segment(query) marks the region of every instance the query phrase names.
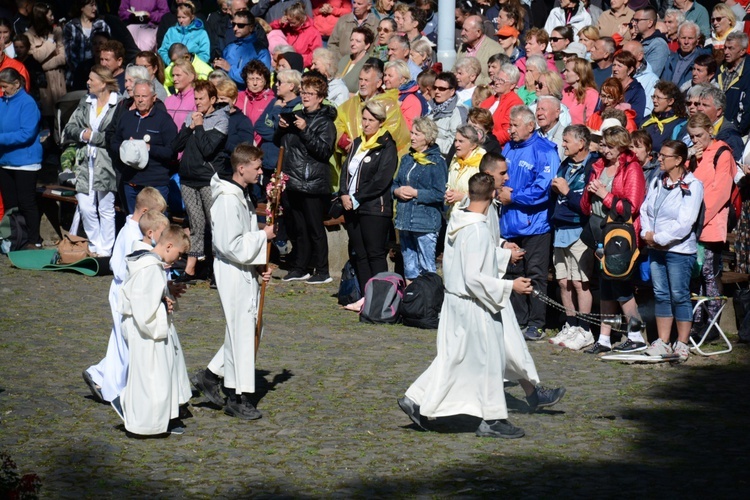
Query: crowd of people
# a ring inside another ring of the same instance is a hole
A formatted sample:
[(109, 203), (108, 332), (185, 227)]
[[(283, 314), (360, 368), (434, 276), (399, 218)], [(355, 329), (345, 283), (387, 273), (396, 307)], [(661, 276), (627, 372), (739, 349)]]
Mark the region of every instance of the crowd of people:
[[(274, 241), (290, 267), (282, 280), (318, 284), (331, 282), (325, 218), (342, 216), (349, 239), (349, 257), (361, 286), (388, 267), (389, 241), (399, 241), (407, 284), (436, 268), (445, 232), (455, 216), (465, 217), (472, 180), (486, 157), (507, 167), (508, 182), (497, 183), (488, 211), (497, 211), (500, 242), (512, 255), (501, 275), (528, 280), (535, 291), (545, 295), (551, 267), (558, 284), (567, 321), (550, 343), (593, 354), (613, 351), (688, 359), (690, 337), (701, 339), (721, 304), (717, 300), (693, 317), (689, 291), (711, 297), (721, 295), (722, 252), (733, 229), (737, 271), (750, 269), (750, 200), (744, 175), (750, 173), (750, 81), (746, 0), (707, 1), (679, 0), (559, 0), (458, 0), (454, 13), (438, 13), (436, 1), (349, 0), (219, 0), (217, 5), (171, 0), (74, 1), (72, 6), (17, 0), (14, 11), (0, 10), (0, 210), (17, 207), (27, 220), (31, 248), (41, 248), (35, 183), (45, 154), (38, 138), (44, 129), (53, 129), (60, 99), (70, 92), (84, 91), (70, 120), (61, 126), (59, 142), (71, 159), (79, 214), (93, 255), (111, 257), (115, 243), (115, 204), (133, 215), (142, 190), (154, 187), (174, 210), (185, 210), (190, 241), (185, 271), (177, 281), (191, 283), (212, 267), (212, 179), (233, 176), (232, 154), (242, 142), (259, 147), (262, 173), (253, 198), (261, 202), (283, 146), (282, 170), (287, 176), (282, 223)], [(650, 281), (655, 295), (658, 339), (648, 345), (643, 329), (631, 328), (621, 343), (613, 346), (610, 324), (602, 323), (596, 340), (586, 315), (593, 310), (592, 281), (598, 281), (600, 312), (640, 319), (634, 293), (636, 277), (614, 278), (599, 271), (596, 257), (606, 219), (614, 214), (630, 217), (641, 254), (639, 279)], [(546, 305), (534, 296), (514, 291), (508, 300), (527, 341), (546, 338)], [(455, 16), (456, 65), (447, 69), (436, 58), (438, 15)], [(472, 210), (488, 201), (478, 194)], [(673, 320), (679, 336), (670, 341)], [(346, 307), (359, 311), (361, 301)]]

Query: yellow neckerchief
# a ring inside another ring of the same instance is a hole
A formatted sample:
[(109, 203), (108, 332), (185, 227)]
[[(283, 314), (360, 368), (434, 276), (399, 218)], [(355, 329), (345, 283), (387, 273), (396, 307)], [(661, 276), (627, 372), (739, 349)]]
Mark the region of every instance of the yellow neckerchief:
[(431, 161), (427, 158), (427, 154), (424, 152), (418, 152), (414, 151), (411, 155), (414, 160), (417, 164), (424, 165), (434, 165), (435, 163)]
[(655, 124), (657, 127), (660, 133), (664, 133), (664, 125), (672, 122), (678, 119), (677, 115), (673, 115), (663, 120), (659, 120), (653, 113), (648, 120), (642, 124), (641, 128), (645, 129), (648, 125)]
[(727, 87), (724, 87), (723, 80), (723, 75), (721, 71), (719, 74), (717, 80), (719, 84), (719, 88), (725, 91), (732, 87), (736, 83), (738, 82), (741, 77), (744, 70), (744, 58), (740, 64), (736, 71), (736, 75), (731, 81)]
[(376, 134), (375, 134), (369, 139), (365, 138), (364, 134), (360, 135), (362, 142), (359, 149), (360, 152), (366, 151), (373, 148), (378, 145), (377, 140), (381, 137), (388, 131), (386, 128), (381, 126)]
[(473, 167), (478, 168), (480, 163), (483, 156), (482, 154), (477, 154), (479, 148), (476, 148), (471, 152), (467, 158), (463, 159), (456, 157), (455, 159), (459, 166), (458, 170), (459, 174), (467, 167)]
[(716, 122), (713, 126), (713, 134), (715, 138), (716, 134), (717, 136), (720, 129), (723, 124), (724, 119), (722, 115)]

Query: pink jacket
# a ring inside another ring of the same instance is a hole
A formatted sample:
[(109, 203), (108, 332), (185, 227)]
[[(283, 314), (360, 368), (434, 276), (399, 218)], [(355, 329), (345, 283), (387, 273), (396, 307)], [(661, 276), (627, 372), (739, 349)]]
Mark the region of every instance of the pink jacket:
[(169, 96), (165, 101), (165, 106), (177, 127), (178, 131), (182, 128), (186, 120), (187, 116), (196, 110), (193, 87), (189, 87), (182, 92)]
[[(524, 86), (525, 82), (526, 65), (527, 57), (525, 56), (518, 59), (515, 64), (521, 73), (520, 79), (518, 85), (518, 87)], [(553, 72), (558, 73), (553, 54), (545, 54), (545, 58), (547, 63), (547, 69)]]
[(286, 37), (287, 43), (293, 47), (298, 54), (302, 55), (304, 66), (309, 67), (312, 61), (312, 55), (314, 50), (323, 46), (321, 34), (317, 28), (313, 26), (314, 25), (308, 17), (303, 24), (297, 29), (293, 29), (286, 24), (282, 25), (278, 19), (270, 23), (271, 29), (280, 29)]
[[(274, 99), (274, 92), (270, 89), (266, 89), (255, 95), (246, 89), (239, 94), (235, 106), (243, 112), (250, 120), (254, 126), (257, 121), (270, 102)], [(260, 145), (261, 138), (257, 132), (254, 135), (256, 145)]]
[(562, 103), (568, 107), (571, 117), (571, 123), (575, 125), (585, 125), (589, 119), (594, 115), (599, 98), (598, 90), (591, 88), (587, 88), (584, 97), (583, 102), (579, 103), (576, 97), (575, 92), (569, 85), (563, 91), (563, 96)]
[[(313, 23), (323, 37), (329, 38), (335, 26), (340, 17), (352, 12), (352, 8), (349, 0), (311, 0), (314, 15), (313, 19)], [(324, 4), (329, 4), (332, 8), (331, 14), (326, 15), (321, 14), (320, 9)]]
[(703, 153), (697, 167), (694, 172), (695, 177), (702, 182), (704, 189), (704, 200), (705, 208), (704, 225), (700, 238), (700, 242), (726, 242), (729, 208), (729, 203), (734, 176), (737, 172), (737, 167), (730, 150), (722, 153), (714, 169), (714, 157), (721, 146), (728, 146), (724, 141), (714, 141)]

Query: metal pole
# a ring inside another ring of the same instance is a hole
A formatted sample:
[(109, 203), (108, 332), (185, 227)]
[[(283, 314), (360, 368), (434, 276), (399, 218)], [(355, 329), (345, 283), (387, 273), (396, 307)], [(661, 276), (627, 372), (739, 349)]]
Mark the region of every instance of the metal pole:
[(455, 41), (455, 0), (438, 0), (438, 35), (437, 58), (438, 62), (442, 63), (444, 71), (451, 71), (454, 66), (456, 58)]

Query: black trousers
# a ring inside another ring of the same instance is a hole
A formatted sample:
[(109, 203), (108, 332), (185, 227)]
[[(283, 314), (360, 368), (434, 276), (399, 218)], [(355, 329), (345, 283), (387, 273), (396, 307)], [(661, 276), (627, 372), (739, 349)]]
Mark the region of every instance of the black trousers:
[(38, 171), (28, 171), (0, 168), (0, 191), (2, 195), (5, 212), (12, 208), (17, 208), (26, 221), (27, 226), (29, 243), (41, 243), (40, 232), (40, 211), (37, 202), (36, 183), (38, 175)]
[(352, 211), (345, 211), (345, 225), (349, 239), (349, 254), (350, 260), (355, 269), (362, 293), (366, 282), (375, 275), (388, 270), (387, 259), (387, 244), (392, 221), (390, 216), (363, 215)]
[(293, 191), (286, 191), (287, 209), (283, 216), (286, 217), (288, 234), (293, 243), (293, 250), (290, 261), (292, 270), (299, 270), (307, 272), (325, 274), (329, 273), (328, 258), (328, 244), (326, 231), (323, 223), (325, 215), (329, 209), (330, 195), (314, 195)]
[[(547, 293), (547, 283), (549, 270), (552, 233), (515, 238), (509, 240), (525, 250), (524, 258), (514, 264), (509, 265), (506, 279), (514, 279), (520, 277), (525, 277), (531, 279), (533, 288), (545, 294)], [(543, 329), (546, 322), (546, 307), (544, 303), (530, 295), (523, 295), (513, 292), (511, 296), (511, 302), (514, 308), (520, 326), (536, 327)]]

